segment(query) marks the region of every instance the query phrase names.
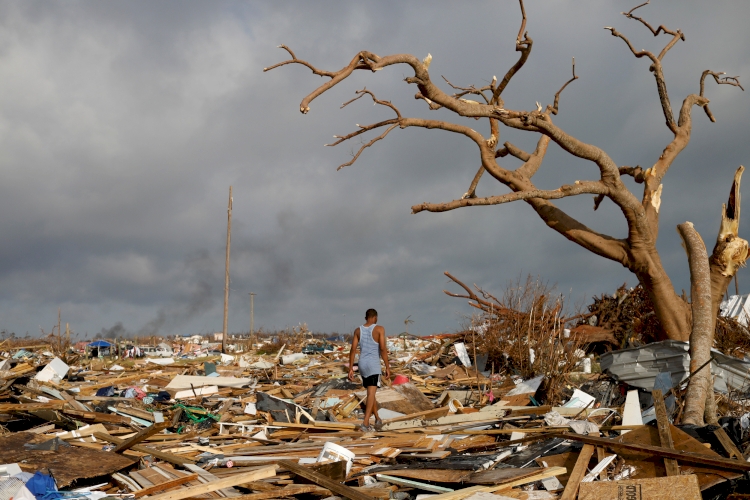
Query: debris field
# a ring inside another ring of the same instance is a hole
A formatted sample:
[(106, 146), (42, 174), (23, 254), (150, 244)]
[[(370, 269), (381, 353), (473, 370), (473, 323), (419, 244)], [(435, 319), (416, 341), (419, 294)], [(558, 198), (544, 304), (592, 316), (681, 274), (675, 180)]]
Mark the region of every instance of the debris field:
[(260, 341), (244, 351), (210, 357), (188, 352), (182, 356), (134, 359), (86, 359), (44, 344), (6, 350), (0, 369), (0, 500), (15, 498), (136, 498), (160, 500), (231, 497), (240, 500), (293, 499), (501, 500), (506, 499), (654, 499), (747, 498), (750, 442), (750, 417), (743, 398), (750, 379), (750, 362), (717, 353), (712, 362), (715, 396), (722, 417), (719, 424), (700, 427), (678, 425), (689, 368), (685, 343), (666, 341), (583, 356), (576, 365), (554, 375), (555, 390), (551, 391), (544, 373), (528, 378), (496, 370), (487, 353), (477, 352), (476, 331), (429, 337), (400, 336), (388, 339), (393, 378), (377, 390), (377, 413), (382, 423), (375, 432), (361, 431), (365, 393), (358, 379), (347, 380), (349, 343), (315, 341), (299, 337), (268, 355)]

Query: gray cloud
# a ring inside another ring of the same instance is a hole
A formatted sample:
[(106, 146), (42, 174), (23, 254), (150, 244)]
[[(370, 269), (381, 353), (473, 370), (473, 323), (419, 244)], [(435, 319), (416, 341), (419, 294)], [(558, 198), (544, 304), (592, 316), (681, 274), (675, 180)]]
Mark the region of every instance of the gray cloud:
[[(405, 67), (358, 75), (313, 102), (311, 113), (302, 117), (297, 104), (323, 80), (299, 66), (260, 71), (286, 56), (276, 45), (286, 43), (302, 58), (327, 69), (342, 68), (356, 52), (433, 54), (431, 74), (460, 85), (481, 84), (502, 73), (518, 58), (513, 46), (520, 19), (517, 4), (485, 1), (460, 6), (447, 2), (126, 2), (0, 2), (0, 173), (0, 328), (22, 334), (56, 322), (57, 306), (76, 332), (124, 331), (146, 333), (208, 332), (221, 329), (227, 190), (234, 186), (230, 330), (249, 328), (249, 291), (255, 292), (256, 326), (284, 328), (304, 321), (315, 330), (353, 329), (367, 307), (377, 307), (388, 332), (401, 332), (406, 315), (417, 321), (410, 329), (423, 334), (454, 329), (470, 310), (462, 301), (444, 297), (445, 269), (468, 282), (497, 290), (520, 273), (538, 274), (577, 299), (636, 281), (620, 266), (591, 255), (552, 232), (524, 205), (469, 209), (443, 214), (409, 214), (413, 203), (454, 199), (465, 191), (478, 164), (475, 148), (465, 140), (440, 131), (396, 130), (352, 166), (336, 173), (356, 144), (325, 148), (335, 134), (350, 132), (354, 126), (391, 116), (363, 100), (340, 111), (339, 106), (365, 85), (409, 115), (428, 115), (403, 80)], [(531, 109), (536, 100), (547, 104), (570, 73), (570, 58), (575, 55), (579, 79), (564, 92), (557, 123), (584, 141), (603, 147), (619, 164), (651, 166), (669, 140), (647, 61), (635, 58), (601, 27), (616, 26), (640, 48), (658, 49), (665, 42), (619, 14), (636, 3), (557, 1), (528, 3), (528, 30), (535, 43), (530, 60), (504, 93), (508, 107)], [(692, 141), (665, 180), (659, 249), (677, 289), (688, 287), (687, 264), (673, 226), (691, 219), (708, 243), (712, 241), (735, 167), (749, 158), (746, 123), (750, 101), (739, 89), (707, 84), (707, 93), (718, 122), (712, 125), (696, 108)], [(641, 11), (649, 21), (683, 29), (687, 36), (664, 59), (672, 106), (697, 89), (700, 72), (708, 68), (750, 77), (750, 35), (744, 26), (750, 6), (740, 1), (653, 3)], [(596, 175), (593, 167), (552, 147), (538, 178), (544, 188)], [(559, 203), (586, 224), (619, 237), (626, 227), (614, 206), (605, 202), (596, 213), (588, 196)], [(505, 130), (501, 139), (531, 150), (537, 137)], [(479, 194), (501, 194), (503, 188), (484, 178)], [(466, 121), (482, 131), (483, 122)]]

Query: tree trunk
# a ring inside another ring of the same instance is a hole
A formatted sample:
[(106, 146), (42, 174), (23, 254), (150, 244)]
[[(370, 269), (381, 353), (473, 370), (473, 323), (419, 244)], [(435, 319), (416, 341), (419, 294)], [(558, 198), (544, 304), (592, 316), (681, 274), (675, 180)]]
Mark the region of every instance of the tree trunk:
[[(713, 390), (708, 390), (706, 396), (706, 401), (705, 405), (704, 416), (705, 424), (712, 425), (718, 425), (718, 412), (717, 405), (715, 397)], [(709, 387), (713, 388), (715, 376), (712, 375), (710, 378)]]
[(690, 336), (690, 372), (694, 374), (689, 383), (686, 396), (683, 423), (703, 426), (707, 395), (712, 392), (710, 364), (706, 364), (710, 358), (710, 350), (713, 344), (715, 321), (715, 316), (712, 311), (711, 279), (707, 251), (703, 241), (691, 222), (686, 222), (677, 226), (687, 252), (690, 271), (691, 282), (692, 330)]
[(634, 271), (640, 283), (647, 292), (654, 307), (654, 311), (662, 328), (662, 336), (657, 340), (666, 340), (664, 339), (687, 341), (690, 335), (691, 327), (690, 309), (685, 301), (675, 293), (674, 286), (662, 266), (655, 249), (652, 254), (648, 254), (644, 256), (634, 255), (634, 260), (640, 264)]
[(727, 203), (722, 206), (722, 218), (720, 228), (710, 261), (712, 296), (712, 310), (715, 317), (718, 315), (720, 304), (732, 279), (739, 267), (743, 267), (748, 256), (748, 242), (738, 236), (741, 204), (740, 191), (741, 178), (745, 167), (741, 166), (736, 171)]

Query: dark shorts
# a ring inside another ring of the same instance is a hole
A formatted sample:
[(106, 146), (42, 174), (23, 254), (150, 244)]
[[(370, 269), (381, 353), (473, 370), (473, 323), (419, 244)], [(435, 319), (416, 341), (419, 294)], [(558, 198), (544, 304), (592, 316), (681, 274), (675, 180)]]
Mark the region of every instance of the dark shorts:
[(379, 374), (375, 374), (375, 375), (368, 376), (366, 377), (362, 377), (363, 385), (365, 387), (375, 386), (376, 388), (379, 384), (379, 379), (380, 375)]

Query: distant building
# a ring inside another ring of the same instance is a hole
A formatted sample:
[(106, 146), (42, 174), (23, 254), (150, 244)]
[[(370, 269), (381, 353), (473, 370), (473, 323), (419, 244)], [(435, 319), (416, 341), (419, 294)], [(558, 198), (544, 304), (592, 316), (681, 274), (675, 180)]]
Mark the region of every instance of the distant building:
[(222, 341), (223, 339), (223, 332), (216, 332), (214, 333), (213, 334), (213, 340), (216, 341)]

